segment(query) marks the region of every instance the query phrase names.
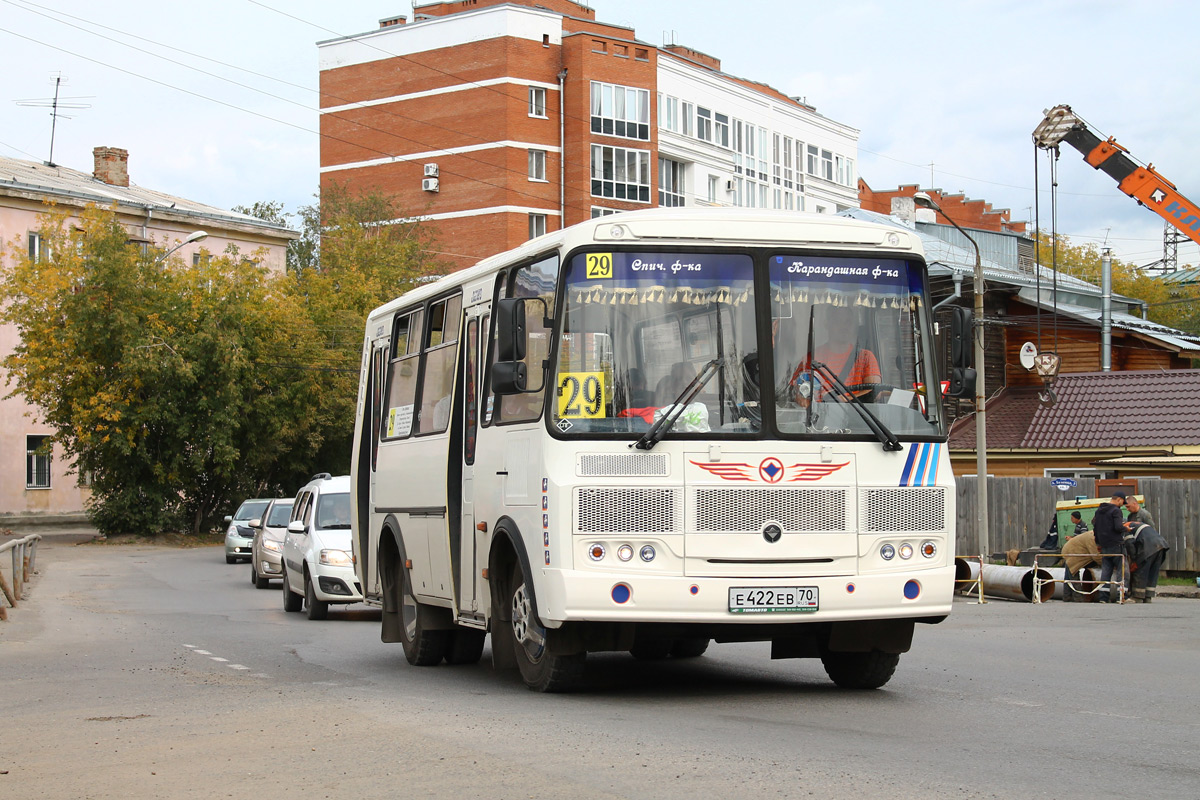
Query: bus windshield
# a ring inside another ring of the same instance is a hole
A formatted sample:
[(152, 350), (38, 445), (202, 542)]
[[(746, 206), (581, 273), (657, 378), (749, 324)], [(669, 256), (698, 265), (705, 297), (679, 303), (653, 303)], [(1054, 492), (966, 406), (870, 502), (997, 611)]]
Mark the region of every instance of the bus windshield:
[(642, 433), (662, 414), (668, 412), (706, 365), (715, 360), (718, 368), (678, 417), (669, 435), (713, 433), (749, 436), (759, 428), (757, 394), (749, 391), (742, 367), (743, 359), (756, 350), (753, 262), (749, 255), (728, 253), (622, 252), (578, 254), (566, 267), (564, 324), (560, 345), (551, 423), (564, 433)]
[(874, 437), (872, 419), (901, 438), (943, 435), (940, 398), (926, 403), (926, 390), (934, 382), (921, 268), (899, 259), (771, 253), (765, 261), (769, 317), (760, 327), (755, 302), (755, 258), (734, 252), (595, 252), (578, 254), (566, 265), (562, 332), (550, 412), (552, 425), (565, 435), (642, 434), (663, 415), (680, 412), (666, 437), (756, 436), (767, 433), (789, 438)]

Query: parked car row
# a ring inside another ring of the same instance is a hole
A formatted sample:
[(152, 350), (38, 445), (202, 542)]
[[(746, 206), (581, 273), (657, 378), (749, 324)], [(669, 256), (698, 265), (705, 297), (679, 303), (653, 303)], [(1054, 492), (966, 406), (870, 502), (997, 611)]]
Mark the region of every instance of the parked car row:
[(305, 611), (309, 620), (327, 619), (330, 605), (362, 602), (362, 590), (355, 574), (351, 543), (349, 476), (316, 475), (292, 499), (253, 499), (244, 501), (235, 514), (225, 519), (228, 524), (225, 549), (227, 564), (245, 559), (250, 562), (252, 583), (259, 589), (267, 589), (275, 578), (281, 581), (284, 611), (291, 612)]

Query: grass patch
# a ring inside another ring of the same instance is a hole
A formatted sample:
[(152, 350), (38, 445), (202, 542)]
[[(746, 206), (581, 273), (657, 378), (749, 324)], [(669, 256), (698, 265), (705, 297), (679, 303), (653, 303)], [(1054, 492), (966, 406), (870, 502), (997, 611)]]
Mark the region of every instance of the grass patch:
[(196, 535), (181, 533), (167, 533), (152, 535), (122, 534), (105, 537), (97, 537), (79, 544), (87, 546), (155, 546), (181, 548), (182, 549), (213, 546), (221, 544), (223, 540), (223, 533), (218, 531), (210, 533)]
[(1158, 583), (1159, 585), (1180, 586), (1189, 586), (1193, 587), (1197, 586), (1195, 577), (1166, 577), (1160, 576)]

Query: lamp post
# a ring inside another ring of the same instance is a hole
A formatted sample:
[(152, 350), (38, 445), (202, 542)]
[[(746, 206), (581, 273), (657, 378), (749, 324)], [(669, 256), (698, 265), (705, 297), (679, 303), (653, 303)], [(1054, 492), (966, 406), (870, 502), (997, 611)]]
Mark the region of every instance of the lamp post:
[(981, 556), (986, 559), (989, 555), (989, 539), (987, 461), (985, 371), (984, 334), (983, 326), (985, 285), (979, 246), (973, 238), (938, 206), (931, 196), (923, 192), (917, 192), (913, 198), (916, 206), (937, 211), (972, 244), (975, 252), (974, 279), (974, 305), (973, 358), (976, 374), (975, 387), (978, 506), (976, 524)]
[(172, 254), (186, 245), (206, 239), (208, 235), (205, 231), (197, 230), (192, 233), (181, 242), (166, 251), (155, 260), (154, 264), (157, 265), (163, 262)]

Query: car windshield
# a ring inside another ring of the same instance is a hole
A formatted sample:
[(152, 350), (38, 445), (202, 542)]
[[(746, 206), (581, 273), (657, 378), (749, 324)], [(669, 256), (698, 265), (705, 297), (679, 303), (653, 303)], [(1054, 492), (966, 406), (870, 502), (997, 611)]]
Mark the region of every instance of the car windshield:
[(580, 253), (565, 268), (565, 313), (551, 406), (552, 423), (562, 433), (643, 433), (684, 394), (690, 383), (711, 364), (706, 381), (672, 426), (668, 436), (716, 432), (733, 435), (750, 435), (760, 427), (756, 389), (745, 380), (744, 360), (756, 350), (753, 262), (749, 255), (729, 253), (670, 252)]
[(276, 503), (272, 506), (267, 518), (266, 525), (270, 527), (286, 527), (289, 520), (293, 503), (289, 501), (285, 503)]
[(243, 502), (236, 512), (233, 516), (233, 521), (245, 521), (258, 518), (265, 509), (269, 502), (268, 500), (248, 500)]
[[(776, 421), (781, 433), (866, 434), (871, 431), (860, 410), (864, 410), (897, 435), (928, 435), (941, 433), (940, 400), (926, 403), (926, 390), (931, 382), (931, 343), (922, 336), (924, 309), (922, 275), (902, 260), (774, 255), (769, 260), (770, 299)], [(863, 403), (866, 409), (855, 410), (854, 398)]]
[(351, 528), (350, 519), (350, 502), (348, 493), (332, 493), (321, 495), (318, 501), (316, 517), (316, 527), (322, 529), (347, 529)]

